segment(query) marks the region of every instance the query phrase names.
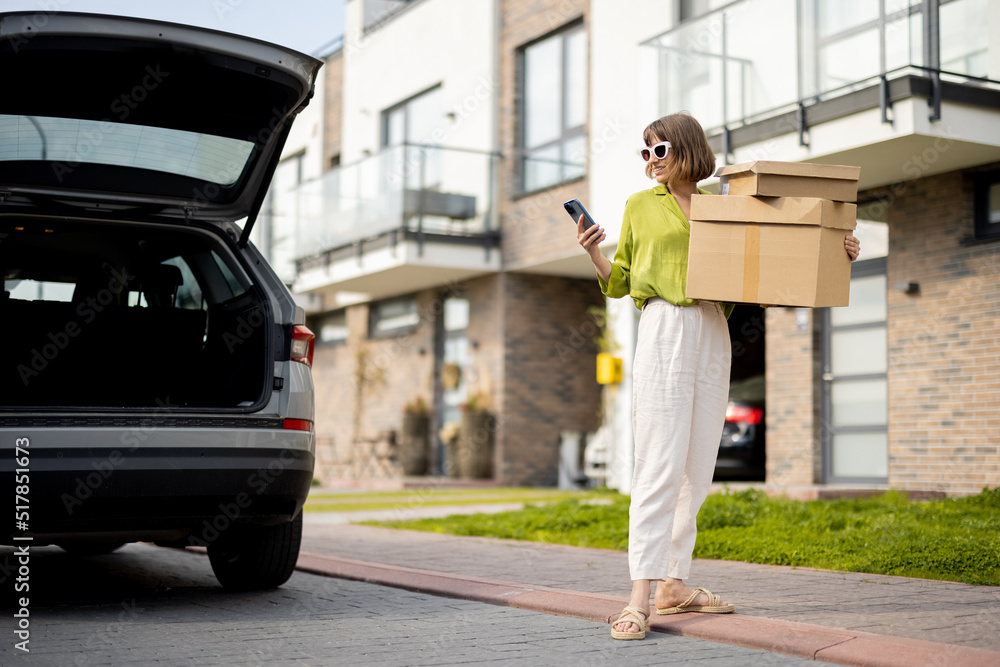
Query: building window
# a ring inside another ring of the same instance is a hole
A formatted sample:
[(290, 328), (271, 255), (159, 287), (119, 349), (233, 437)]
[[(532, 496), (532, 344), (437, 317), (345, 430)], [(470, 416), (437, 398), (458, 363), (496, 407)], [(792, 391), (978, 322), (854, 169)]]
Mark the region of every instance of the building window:
[(1000, 239), (1000, 170), (977, 175), (975, 181), (974, 201), (975, 237), (979, 239)]
[(384, 337), (399, 334), (416, 327), (420, 320), (417, 307), (416, 297), (408, 297), (375, 303), (371, 306), (370, 337)]
[(267, 214), (263, 217), (261, 226), (261, 245), (263, 252), (274, 270), (284, 283), (290, 284), (295, 280), (296, 272), (295, 261), (298, 249), (296, 243), (298, 236), (299, 206), (299, 194), (298, 189), (304, 181), (304, 152), (300, 152), (284, 158), (277, 164), (268, 194)]
[(939, 54), (926, 61), (924, 51), (929, 26), (924, 15), (925, 4), (917, 0), (890, 0), (880, 3), (863, 0), (816, 0), (813, 8), (814, 32), (817, 45), (814, 86), (805, 86), (820, 93), (863, 82), (868, 78), (912, 65), (922, 65), (968, 76), (986, 77), (988, 73), (988, 54), (989, 35), (987, 22), (979, 18), (988, 15), (987, 0), (941, 0), (937, 14)]
[(521, 190), (527, 193), (584, 176), (586, 167), (586, 138), (584, 130), (587, 113), (587, 52), (586, 31), (578, 23), (551, 36), (522, 48), (519, 54), (522, 109), (519, 147), (521, 154)]
[(394, 153), (389, 156), (392, 161), (401, 160), (400, 164), (392, 165), (394, 180), (405, 183), (408, 189), (434, 189), (441, 184), (441, 150), (433, 147), (439, 144), (444, 132), (444, 110), (442, 89), (440, 85), (410, 98), (382, 112), (382, 148), (388, 149), (406, 144), (405, 152), (397, 148), (398, 155)]
[(346, 310), (341, 309), (333, 312), (316, 317), (314, 321), (314, 329), (316, 336), (316, 343), (322, 345), (332, 345), (346, 342), (348, 338), (348, 330), (346, 318)]

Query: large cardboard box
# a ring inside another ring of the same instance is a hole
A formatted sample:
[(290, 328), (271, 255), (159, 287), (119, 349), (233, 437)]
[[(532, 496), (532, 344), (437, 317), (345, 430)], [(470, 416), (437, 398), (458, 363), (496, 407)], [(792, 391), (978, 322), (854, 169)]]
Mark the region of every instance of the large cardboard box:
[(861, 167), (853, 166), (767, 161), (756, 161), (722, 167), (715, 173), (720, 179), (720, 195), (749, 195), (787, 197), (811, 197), (846, 202), (857, 201), (857, 184)]
[(851, 263), (844, 246), (844, 238), (856, 225), (856, 205), (814, 198), (693, 195), (691, 205), (691, 227), (686, 295), (690, 298), (729, 302), (807, 307), (848, 306)]

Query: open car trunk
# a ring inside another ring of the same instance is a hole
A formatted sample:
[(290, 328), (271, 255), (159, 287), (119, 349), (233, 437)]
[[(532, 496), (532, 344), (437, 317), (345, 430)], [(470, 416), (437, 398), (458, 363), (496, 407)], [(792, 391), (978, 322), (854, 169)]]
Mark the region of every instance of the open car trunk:
[(0, 299), (0, 408), (176, 409), (209, 408), (243, 411), (260, 405), (268, 398), (273, 317), (263, 292), (248, 276), (219, 232), (212, 228), (149, 223), (70, 220), (37, 221), (13, 217), (0, 219), (0, 271), (6, 277)]

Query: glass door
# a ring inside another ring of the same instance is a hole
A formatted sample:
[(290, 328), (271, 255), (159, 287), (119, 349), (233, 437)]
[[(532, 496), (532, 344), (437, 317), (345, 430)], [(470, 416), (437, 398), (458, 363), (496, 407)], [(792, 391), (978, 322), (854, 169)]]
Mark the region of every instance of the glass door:
[(877, 203), (858, 206), (858, 228), (855, 232), (862, 244), (862, 259), (853, 264), (849, 307), (823, 309), (822, 318), (822, 378), (821, 382), (823, 477), (825, 483), (888, 483), (888, 413), (887, 276), (888, 226), (878, 218), (884, 217), (885, 207)]
[(472, 372), (472, 353), (467, 333), (470, 314), (470, 305), (468, 299), (442, 296), (444, 303), (437, 323), (436, 382), (434, 402), (437, 417), (435, 431), (437, 474), (444, 474), (447, 470), (447, 450), (445, 439), (456, 438), (461, 416), (461, 404), (467, 399), (470, 376)]

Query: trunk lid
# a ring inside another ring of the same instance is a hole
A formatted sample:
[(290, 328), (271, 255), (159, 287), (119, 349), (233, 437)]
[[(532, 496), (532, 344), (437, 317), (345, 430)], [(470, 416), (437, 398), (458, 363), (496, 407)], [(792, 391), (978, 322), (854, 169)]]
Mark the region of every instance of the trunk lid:
[(250, 232), (295, 115), (308, 103), (321, 62), (298, 52), (261, 41), (205, 29), (142, 19), (87, 14), (18, 12), (0, 14), (0, 64), (6, 92), (0, 98), (0, 212), (82, 215), (164, 222), (237, 220), (246, 217), (243, 241)]

